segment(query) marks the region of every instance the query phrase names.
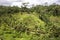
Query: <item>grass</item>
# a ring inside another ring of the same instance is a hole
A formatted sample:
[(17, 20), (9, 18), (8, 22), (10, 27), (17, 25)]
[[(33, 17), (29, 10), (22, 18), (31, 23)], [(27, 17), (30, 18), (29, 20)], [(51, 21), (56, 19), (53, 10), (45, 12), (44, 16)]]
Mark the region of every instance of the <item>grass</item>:
[[(51, 32), (50, 30), (50, 26), (47, 25), (46, 27), (46, 23), (40, 19), (39, 18), (38, 16), (40, 16), (35, 13), (29, 14), (25, 12), (23, 14), (19, 13), (13, 14), (5, 14), (0, 17), (0, 39), (3, 40), (1, 39), (6, 40), (59, 40), (59, 36), (58, 38), (52, 37), (51, 38), (49, 37)], [(50, 16), (50, 21), (57, 25), (58, 26), (60, 26), (60, 17), (58, 17)], [(16, 27), (16, 28), (15, 29), (15, 27)], [(25, 27), (26, 27), (26, 28), (25, 29)], [(20, 31), (20, 29), (21, 29), (21, 30)], [(27, 29), (28, 29), (28, 30), (27, 31)], [(47, 32), (48, 31), (50, 32)], [(30, 34), (27, 34), (28, 33)]]

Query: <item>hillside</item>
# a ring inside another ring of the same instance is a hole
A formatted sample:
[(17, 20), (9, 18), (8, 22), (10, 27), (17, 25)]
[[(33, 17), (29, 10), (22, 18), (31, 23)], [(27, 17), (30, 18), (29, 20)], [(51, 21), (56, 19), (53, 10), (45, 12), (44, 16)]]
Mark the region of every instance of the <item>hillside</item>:
[(37, 6), (39, 5), (36, 6), (31, 8), (21, 7), (23, 8), (15, 7), (10, 7), (0, 6), (0, 40), (60, 40), (60, 6), (58, 5), (52, 5), (48, 7), (49, 6), (39, 6), (41, 5)]

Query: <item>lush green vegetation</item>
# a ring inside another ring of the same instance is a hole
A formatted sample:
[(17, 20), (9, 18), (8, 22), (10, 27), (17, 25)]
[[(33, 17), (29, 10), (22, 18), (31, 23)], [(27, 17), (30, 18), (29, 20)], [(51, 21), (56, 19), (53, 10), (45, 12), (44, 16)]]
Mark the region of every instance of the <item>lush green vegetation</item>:
[(60, 5), (54, 5), (46, 6), (39, 5), (29, 8), (26, 7), (26, 6), (20, 8), (18, 7), (13, 6), (15, 7), (0, 6), (0, 40), (60, 40)]

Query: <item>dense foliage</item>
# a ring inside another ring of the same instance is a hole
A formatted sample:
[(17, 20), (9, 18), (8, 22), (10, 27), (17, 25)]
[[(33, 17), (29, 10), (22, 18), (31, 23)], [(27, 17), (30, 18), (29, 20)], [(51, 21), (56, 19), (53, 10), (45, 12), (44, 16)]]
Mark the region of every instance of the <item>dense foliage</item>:
[(25, 5), (24, 7), (22, 6), (21, 8), (14, 6), (13, 7), (7, 6), (0, 6), (0, 40), (60, 40), (60, 5), (52, 5), (48, 6), (36, 5), (38, 6), (34, 6), (30, 8), (27, 8)]

